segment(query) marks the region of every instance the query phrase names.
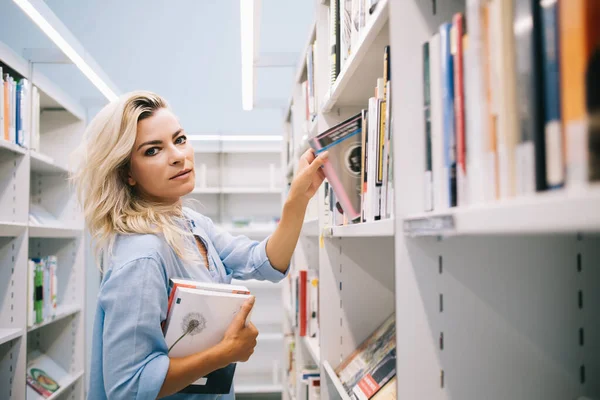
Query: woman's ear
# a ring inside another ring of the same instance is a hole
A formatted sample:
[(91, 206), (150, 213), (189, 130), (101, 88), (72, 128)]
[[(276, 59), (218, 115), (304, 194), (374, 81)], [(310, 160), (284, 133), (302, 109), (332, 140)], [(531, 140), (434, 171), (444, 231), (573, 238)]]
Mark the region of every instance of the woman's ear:
[(130, 174), (127, 179), (127, 183), (131, 186), (135, 186), (136, 184), (136, 182), (131, 176)]

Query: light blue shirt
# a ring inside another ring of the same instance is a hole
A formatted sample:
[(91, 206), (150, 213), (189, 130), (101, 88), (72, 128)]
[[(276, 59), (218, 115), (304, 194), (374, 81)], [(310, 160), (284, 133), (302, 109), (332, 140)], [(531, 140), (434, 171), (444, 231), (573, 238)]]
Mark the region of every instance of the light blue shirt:
[[(199, 281), (223, 283), (230, 283), (232, 278), (279, 281), (286, 276), (271, 266), (266, 254), (266, 245), (268, 238), (259, 243), (242, 236), (233, 236), (215, 226), (210, 219), (184, 207), (184, 212), (192, 232), (204, 242), (208, 253), (209, 268), (203, 265), (186, 266), (160, 235), (119, 235), (100, 287), (93, 330), (90, 381), (88, 400), (143, 400), (156, 398), (163, 383), (169, 366), (167, 349), (160, 323), (166, 319), (170, 278), (187, 278)], [(176, 394), (166, 398), (173, 400), (229, 400), (235, 398), (233, 386), (231, 392), (227, 395)]]

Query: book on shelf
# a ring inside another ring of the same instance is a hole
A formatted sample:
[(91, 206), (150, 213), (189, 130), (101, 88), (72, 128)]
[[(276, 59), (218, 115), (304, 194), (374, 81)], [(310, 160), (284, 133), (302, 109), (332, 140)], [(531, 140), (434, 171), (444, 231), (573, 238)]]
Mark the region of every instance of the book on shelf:
[(317, 154), (325, 150), (329, 150), (329, 159), (325, 164), (324, 171), (327, 178), (325, 185), (325, 217), (326, 225), (343, 225), (360, 222), (371, 222), (393, 216), (394, 191), (393, 180), (393, 128), (391, 106), (392, 99), (390, 59), (390, 46), (385, 46), (383, 50), (383, 77), (376, 80), (374, 88), (374, 96), (369, 99), (367, 108), (308, 141)]
[(372, 400), (397, 400), (397, 377), (395, 376), (385, 384), (372, 398)]
[(27, 324), (29, 327), (50, 320), (56, 316), (57, 304), (57, 257), (53, 255), (40, 258), (33, 258), (28, 261), (28, 281)]
[(425, 188), (433, 187), (433, 208), (426, 188), (425, 210), (438, 210), (450, 207), (482, 203), (600, 180), (600, 141), (594, 128), (600, 108), (597, 92), (600, 70), (600, 25), (591, 21), (600, 21), (600, 5), (590, 0), (565, 1), (551, 0), (468, 0), (465, 14), (459, 13), (440, 27), (439, 32), (423, 45), (423, 91), (425, 95), (424, 108), (430, 110), (430, 122), (425, 121), (423, 134), (425, 145), (426, 170), (431, 166), (432, 182), (426, 175)]
[(342, 207), (352, 221), (360, 217), (360, 171), (361, 149), (360, 135), (362, 127), (361, 115), (358, 114), (316, 136), (308, 141), (317, 154), (328, 151), (329, 155), (323, 169), (326, 177), (333, 188)]
[(563, 126), (563, 134), (566, 151), (566, 180), (569, 185), (579, 186), (586, 181), (600, 181), (600, 103), (598, 96), (600, 65), (600, 23), (600, 4), (595, 0), (572, 0), (560, 2), (558, 12), (559, 48), (559, 63), (561, 110), (561, 118)]
[(60, 382), (69, 376), (69, 373), (62, 368), (50, 357), (36, 350), (28, 355), (26, 375), (27, 389), (27, 399), (45, 399), (50, 397), (61, 388)]
[(395, 314), (392, 314), (367, 338), (361, 343), (359, 347), (346, 358), (335, 370), (344, 388), (350, 397), (354, 399), (370, 399), (377, 394), (380, 389), (395, 376), (396, 354)]
[[(171, 279), (167, 317), (163, 325), (163, 330), (170, 357), (182, 357), (203, 351), (218, 344), (222, 339), (227, 329), (245, 302), (250, 297), (250, 293), (245, 286), (209, 283), (180, 279)], [(230, 392), (236, 365), (232, 363), (201, 378), (181, 391), (184, 393), (226, 394)], [(247, 320), (251, 320), (251, 313)]]
[(330, 85), (334, 84), (340, 71), (340, 2), (345, 0), (331, 0), (330, 3), (330, 44)]
[(25, 148), (39, 148), (39, 124), (40, 106), (39, 93), (38, 89), (29, 82), (26, 78), (16, 79), (8, 73), (4, 72), (0, 66), (0, 139), (2, 139)]
[(300, 372), (298, 377), (299, 385), (299, 396), (296, 400), (318, 400), (320, 397), (320, 369), (316, 366), (307, 366), (302, 368)]

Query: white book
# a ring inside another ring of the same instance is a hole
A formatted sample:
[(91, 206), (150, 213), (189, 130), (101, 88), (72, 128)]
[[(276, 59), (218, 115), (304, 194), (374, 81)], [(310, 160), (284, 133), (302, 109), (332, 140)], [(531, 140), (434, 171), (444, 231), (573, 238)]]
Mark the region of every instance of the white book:
[(340, 72), (344, 69), (344, 65), (352, 50), (351, 46), (352, 30), (352, 22), (351, 18), (352, 8), (352, 0), (340, 0), (340, 10), (339, 8), (340, 18)]
[(368, 153), (367, 182), (368, 190), (367, 188), (366, 217), (366, 222), (373, 222), (378, 211), (378, 203), (379, 193), (376, 183), (377, 153), (377, 135), (379, 118), (378, 117), (379, 99), (374, 97), (369, 99), (368, 133)]
[(321, 396), (320, 395), (320, 377), (309, 377), (308, 380), (308, 400), (320, 400)]
[(248, 294), (238, 294), (181, 287), (177, 287), (172, 305), (169, 311), (165, 325), (165, 340), (171, 357), (182, 357), (206, 350), (216, 345), (222, 340), (227, 329), (247, 299), (252, 297)]
[(34, 276), (35, 278), (35, 263), (31, 258), (28, 262), (28, 273), (27, 277), (28, 281), (28, 290), (27, 299), (28, 297), (27, 306), (27, 315), (28, 327), (34, 326), (35, 322), (35, 311), (34, 307), (35, 293)]
[(466, 9), (466, 18), (468, 22), (469, 48), (469, 56), (465, 65), (465, 88), (468, 92), (466, 94), (466, 123), (467, 169), (469, 173), (469, 200), (471, 204), (477, 204), (485, 201), (487, 166), (486, 159), (489, 147), (488, 118), (488, 108), (486, 94), (484, 63), (486, 52), (484, 41), (485, 28), (482, 22), (483, 7), (488, 0), (467, 0)]
[(443, 109), (441, 85), (441, 41), (439, 33), (436, 33), (430, 41), (430, 94), (431, 132), (432, 154), (433, 194), (434, 210), (448, 209), (449, 205), (449, 195), (448, 180), (444, 172), (445, 167), (444, 156), (443, 125)]
[(515, 196), (516, 190), (515, 154), (519, 129), (516, 105), (516, 93), (515, 46), (513, 30), (513, 0), (495, 0), (496, 8), (494, 17), (498, 19), (498, 23), (494, 25), (498, 31), (496, 33), (498, 46), (495, 53), (494, 61), (499, 71), (499, 79), (502, 83), (498, 88), (499, 113), (497, 138), (498, 184), (500, 198), (509, 198)]

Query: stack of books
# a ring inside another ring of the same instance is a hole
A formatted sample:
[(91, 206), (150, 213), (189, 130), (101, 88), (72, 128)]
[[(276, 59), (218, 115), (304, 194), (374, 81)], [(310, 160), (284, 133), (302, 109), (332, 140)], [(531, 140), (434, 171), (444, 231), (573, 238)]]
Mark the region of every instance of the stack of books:
[[(163, 330), (170, 357), (183, 357), (206, 350), (216, 345), (222, 340), (227, 329), (247, 299), (251, 297), (250, 292), (246, 287), (237, 285), (210, 283), (181, 279), (171, 279), (167, 317), (163, 325)], [(184, 393), (207, 394), (226, 394), (230, 392), (235, 370), (235, 363), (213, 372), (198, 380), (181, 391)], [(250, 313), (247, 322), (252, 317)]]

